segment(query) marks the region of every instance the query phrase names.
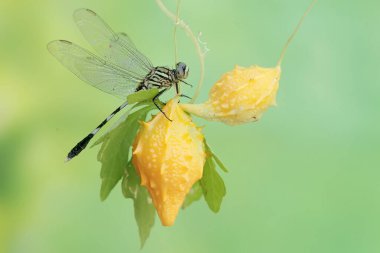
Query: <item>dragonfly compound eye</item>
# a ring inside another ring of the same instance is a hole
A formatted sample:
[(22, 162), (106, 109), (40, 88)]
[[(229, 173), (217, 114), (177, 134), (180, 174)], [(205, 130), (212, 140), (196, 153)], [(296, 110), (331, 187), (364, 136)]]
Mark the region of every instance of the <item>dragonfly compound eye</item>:
[(185, 63), (181, 62), (179, 62), (178, 64), (177, 62), (176, 69), (176, 74), (179, 79), (186, 79), (188, 75), (189, 69)]

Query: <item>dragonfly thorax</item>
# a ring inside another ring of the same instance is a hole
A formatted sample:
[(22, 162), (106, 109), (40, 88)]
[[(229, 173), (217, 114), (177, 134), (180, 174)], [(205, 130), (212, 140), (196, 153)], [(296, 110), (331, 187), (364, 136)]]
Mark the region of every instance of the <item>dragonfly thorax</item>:
[(178, 82), (186, 78), (187, 78), (189, 69), (184, 62), (180, 62), (176, 64), (176, 68), (172, 69), (165, 67), (154, 67), (146, 76), (141, 82), (138, 86), (136, 90), (137, 91), (144, 89), (159, 88), (168, 88), (174, 85), (178, 84)]

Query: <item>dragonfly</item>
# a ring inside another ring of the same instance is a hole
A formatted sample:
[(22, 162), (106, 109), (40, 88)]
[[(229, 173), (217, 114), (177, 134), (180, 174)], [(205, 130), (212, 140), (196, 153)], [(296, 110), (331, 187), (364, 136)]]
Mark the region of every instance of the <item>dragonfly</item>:
[[(179, 94), (179, 82), (191, 85), (184, 81), (188, 76), (189, 70), (188, 66), (182, 62), (178, 62), (174, 69), (162, 66), (154, 67), (150, 60), (138, 50), (127, 34), (114, 32), (108, 24), (98, 15), (94, 11), (87, 9), (78, 9), (73, 14), (74, 20), (79, 29), (89, 44), (94, 48), (98, 55), (96, 55), (85, 49), (67, 40), (55, 40), (48, 43), (47, 48), (50, 53), (62, 64), (79, 78), (85, 82), (105, 92), (120, 98), (126, 99), (128, 95), (141, 90), (146, 90), (155, 88), (160, 91), (151, 99), (158, 109), (169, 119), (156, 102), (157, 99), (166, 91), (175, 86), (177, 94)], [(91, 132), (71, 149), (65, 160), (69, 161), (83, 151), (91, 140), (107, 122), (111, 120), (118, 112), (128, 105), (127, 100), (117, 108)]]

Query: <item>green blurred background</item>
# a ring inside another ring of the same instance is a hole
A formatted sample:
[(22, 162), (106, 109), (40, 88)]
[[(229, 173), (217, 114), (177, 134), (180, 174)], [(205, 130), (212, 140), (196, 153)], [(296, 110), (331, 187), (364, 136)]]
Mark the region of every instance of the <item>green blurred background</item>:
[[(378, 74), (380, 65), (380, 1), (318, 1), (290, 47), (283, 63), (283, 73), (278, 96), (278, 106), (270, 109), (259, 122), (235, 127), (194, 119), (203, 126), (209, 144), (231, 170), (223, 175), (228, 191), (219, 214), (212, 214), (203, 200), (185, 210), (181, 211), (173, 228), (160, 227), (158, 220), (142, 252), (256, 252), (260, 253), (351, 252), (380, 252), (380, 164), (379, 160), (380, 126), (380, 79)], [(46, 43), (55, 39), (67, 39), (89, 48), (72, 21), (72, 11), (85, 6), (99, 13), (115, 30), (127, 32), (142, 51), (157, 65), (174, 65), (173, 25), (160, 11), (153, 0), (111, 0), (25, 1), (0, 0), (0, 252), (12, 253), (115, 252), (139, 252), (139, 242), (131, 201), (124, 199), (118, 186), (105, 202), (99, 201), (100, 165), (96, 160), (97, 147), (84, 152), (70, 163), (64, 165), (63, 160), (70, 148), (110, 113), (122, 101), (86, 85), (58, 63), (46, 50)], [(188, 22), (195, 32), (202, 31), (202, 38), (211, 50), (207, 55), (205, 84), (198, 102), (204, 101), (211, 86), (223, 73), (232, 69), (235, 64), (246, 66), (256, 64), (269, 67), (274, 66), (284, 43), (309, 4), (310, 0), (230, 1), (182, 0), (181, 17)], [(196, 83), (199, 76), (199, 66), (193, 46), (180, 29), (178, 43), (179, 56), (191, 67), (189, 82)], [(168, 4), (173, 11), (175, 2), (168, 0)], [(193, 90), (184, 88), (190, 96)]]

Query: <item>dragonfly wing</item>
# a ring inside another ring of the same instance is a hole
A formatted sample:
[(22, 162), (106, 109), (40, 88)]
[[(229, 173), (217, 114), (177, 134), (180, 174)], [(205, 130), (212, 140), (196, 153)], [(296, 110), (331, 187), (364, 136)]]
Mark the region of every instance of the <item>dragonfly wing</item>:
[(138, 84), (143, 78), (118, 67), (112, 64), (71, 42), (63, 40), (57, 40), (49, 43), (47, 47), (51, 54), (67, 68), (82, 80), (103, 91), (118, 97), (124, 98), (128, 95), (134, 92)]
[(84, 37), (103, 58), (122, 68), (139, 75), (145, 75), (150, 72), (153, 66), (149, 59), (139, 51), (137, 49), (129, 37), (124, 33), (115, 33), (108, 24), (103, 21), (103, 19), (94, 12), (88, 9), (78, 9), (73, 13), (74, 20)]

